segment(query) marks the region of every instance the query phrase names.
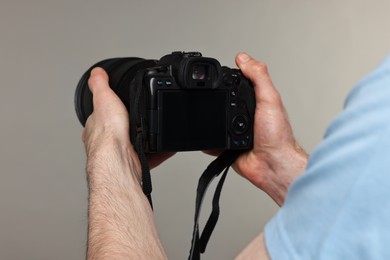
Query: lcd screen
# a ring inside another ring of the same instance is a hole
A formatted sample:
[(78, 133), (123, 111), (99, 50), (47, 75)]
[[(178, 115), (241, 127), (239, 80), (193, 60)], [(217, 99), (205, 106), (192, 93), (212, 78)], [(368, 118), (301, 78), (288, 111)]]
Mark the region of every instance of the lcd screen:
[(227, 103), (227, 91), (223, 90), (174, 90), (170, 91), (161, 91), (158, 93), (159, 137), (159, 142), (162, 150), (186, 151), (191, 150), (224, 149), (226, 145), (226, 125), (227, 111), (226, 107)]

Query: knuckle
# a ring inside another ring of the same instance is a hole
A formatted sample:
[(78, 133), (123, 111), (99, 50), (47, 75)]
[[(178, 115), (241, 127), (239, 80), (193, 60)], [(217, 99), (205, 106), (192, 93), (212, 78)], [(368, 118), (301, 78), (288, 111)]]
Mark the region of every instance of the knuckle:
[(253, 65), (253, 69), (255, 72), (256, 73), (264, 75), (262, 74), (268, 74), (268, 68), (267, 64), (266, 64), (262, 62), (256, 61)]

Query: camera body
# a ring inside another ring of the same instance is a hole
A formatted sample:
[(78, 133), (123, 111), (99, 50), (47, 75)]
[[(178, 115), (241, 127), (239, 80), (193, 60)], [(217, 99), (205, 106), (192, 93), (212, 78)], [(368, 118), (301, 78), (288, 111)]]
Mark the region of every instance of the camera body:
[[(110, 85), (120, 97), (129, 111), (131, 128), (130, 136), (133, 143), (141, 136), (145, 152), (185, 151), (206, 150), (247, 149), (253, 147), (253, 128), (255, 105), (254, 90), (249, 80), (245, 78), (239, 70), (221, 66), (217, 59), (202, 57), (200, 52), (174, 52), (163, 57), (159, 60), (139, 60), (126, 68), (120, 68), (126, 65), (106, 66), (110, 77)], [(79, 89), (76, 93), (76, 110), (81, 122), (85, 121), (90, 109), (77, 108), (89, 102), (88, 93), (81, 94)]]
[(142, 125), (147, 126), (146, 130), (147, 140), (145, 148), (147, 152), (237, 149), (246, 149), (252, 147), (253, 133), (254, 96), (253, 89), (249, 81), (243, 77), (239, 70), (222, 67), (216, 59), (202, 57), (201, 53), (191, 53), (175, 52), (160, 59), (156, 67), (148, 69), (143, 78), (143, 85), (142, 90), (146, 92), (145, 121)]

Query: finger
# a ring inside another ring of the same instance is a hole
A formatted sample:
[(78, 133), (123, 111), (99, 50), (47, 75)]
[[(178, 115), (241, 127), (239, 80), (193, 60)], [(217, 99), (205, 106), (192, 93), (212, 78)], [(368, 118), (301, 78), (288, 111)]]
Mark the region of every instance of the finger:
[(100, 91), (109, 88), (108, 80), (109, 78), (107, 73), (103, 69), (99, 67), (96, 67), (92, 69), (88, 82), (89, 87), (94, 96), (96, 94)]
[(247, 54), (243, 52), (236, 55), (236, 64), (241, 70), (245, 77), (247, 77), (252, 83), (255, 89), (256, 103), (260, 105), (264, 102), (273, 104), (281, 99), (278, 92), (274, 86), (270, 77), (267, 66), (266, 64), (256, 60), (251, 57)]
[(105, 114), (110, 111), (117, 111), (116, 104), (121, 103), (118, 97), (110, 87), (109, 84), (109, 78), (107, 73), (101, 67), (95, 67), (91, 72), (90, 79), (89, 77), (88, 84), (90, 89), (93, 95), (93, 101), (94, 111), (104, 111)]

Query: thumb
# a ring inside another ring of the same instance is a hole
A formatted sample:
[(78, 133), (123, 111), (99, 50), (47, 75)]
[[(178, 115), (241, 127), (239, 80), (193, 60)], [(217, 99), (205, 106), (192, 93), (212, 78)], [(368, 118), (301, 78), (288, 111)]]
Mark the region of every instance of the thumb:
[(107, 88), (109, 88), (108, 81), (108, 76), (104, 69), (103, 69), (99, 67), (92, 68), (88, 82), (89, 87), (91, 91), (94, 95), (97, 94), (98, 94), (98, 92)]
[(103, 113), (107, 113), (109, 111), (114, 111), (118, 109), (114, 106), (119, 102), (121, 103), (118, 97), (115, 93), (109, 86), (109, 79), (108, 75), (105, 70), (99, 67), (95, 67), (91, 72), (88, 82), (89, 87), (93, 95), (93, 103), (94, 111), (106, 111)]
[(273, 84), (268, 71), (267, 65), (264, 63), (256, 60), (244, 52), (242, 52), (236, 55), (236, 63), (246, 78), (247, 78), (251, 81), (254, 87), (256, 99), (256, 104), (258, 105), (266, 103), (270, 104), (274, 104), (280, 101), (280, 96)]

